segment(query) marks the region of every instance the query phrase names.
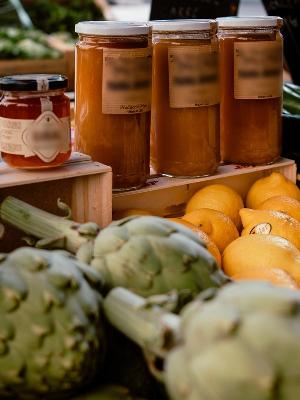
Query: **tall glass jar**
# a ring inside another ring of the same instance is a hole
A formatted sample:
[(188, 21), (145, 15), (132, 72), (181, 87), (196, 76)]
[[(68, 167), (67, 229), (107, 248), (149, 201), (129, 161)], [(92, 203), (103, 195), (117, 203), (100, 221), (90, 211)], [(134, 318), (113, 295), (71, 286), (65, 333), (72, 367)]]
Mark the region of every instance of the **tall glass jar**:
[(207, 20), (172, 20), (170, 21), (152, 21), (153, 67), (152, 109), (151, 148), (151, 163), (156, 172), (164, 175), (178, 177), (193, 177), (209, 175), (214, 173), (219, 163), (219, 79), (217, 29), (217, 21)]
[(280, 31), (282, 24), (282, 19), (278, 17), (230, 17), (218, 19), (219, 25), (221, 84), (221, 153), (223, 161), (233, 163), (258, 165), (271, 163), (277, 160), (281, 153), (281, 127), (283, 43)]
[(104, 21), (100, 22), (82, 22), (76, 25), (76, 31), (79, 35), (79, 40), (76, 46), (76, 92), (75, 115), (75, 143), (76, 149), (89, 155), (96, 161), (112, 166), (113, 174), (113, 190), (130, 190), (143, 186), (149, 174), (150, 144), (151, 72), (151, 43), (149, 34), (150, 28), (145, 24), (127, 23)]
[(2, 159), (12, 167), (22, 169), (41, 169), (55, 167), (63, 164), (71, 155), (70, 108), (70, 100), (65, 94), (69, 79), (60, 75), (32, 74), (34, 75), (21, 75), (7, 76), (0, 79), (0, 89), (2, 93), (0, 104), (0, 146)]

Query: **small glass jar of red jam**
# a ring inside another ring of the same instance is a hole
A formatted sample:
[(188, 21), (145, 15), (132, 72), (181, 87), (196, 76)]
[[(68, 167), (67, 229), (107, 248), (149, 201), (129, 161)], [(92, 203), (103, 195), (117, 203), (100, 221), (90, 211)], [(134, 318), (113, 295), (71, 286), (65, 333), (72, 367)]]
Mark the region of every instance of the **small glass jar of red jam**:
[(65, 93), (68, 83), (68, 79), (60, 75), (33, 74), (35, 75), (17, 75), (0, 78), (0, 90), (2, 94), (0, 102), (0, 149), (3, 160), (12, 167), (23, 169), (38, 169), (56, 167), (62, 164), (70, 157), (71, 151), (70, 118), (70, 101)]

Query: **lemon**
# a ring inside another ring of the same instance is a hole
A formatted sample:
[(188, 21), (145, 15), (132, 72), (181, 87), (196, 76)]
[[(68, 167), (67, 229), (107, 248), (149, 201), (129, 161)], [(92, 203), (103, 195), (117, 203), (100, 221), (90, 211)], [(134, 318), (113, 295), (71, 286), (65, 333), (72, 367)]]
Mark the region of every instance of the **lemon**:
[(300, 192), (297, 186), (280, 173), (278, 172), (273, 172), (272, 174), (264, 178), (258, 179), (251, 187), (247, 195), (246, 204), (248, 208), (257, 209), (261, 203), (270, 198), (276, 196), (287, 196), (296, 199), (300, 201)]
[(132, 216), (146, 216), (153, 215), (152, 213), (146, 210), (140, 209), (126, 209), (122, 210), (114, 211), (113, 215), (113, 219), (116, 220)]
[(286, 196), (275, 196), (273, 197), (268, 199), (259, 205), (258, 209), (263, 210), (274, 210), (286, 213), (300, 222), (300, 201), (297, 200), (293, 198)]
[(280, 236), (288, 240), (296, 246), (300, 251), (300, 222), (286, 214), (278, 211), (268, 210), (254, 210), (245, 208), (241, 210), (240, 209), (240, 213), (244, 229), (242, 232), (242, 236), (252, 234), (270, 234)]
[(207, 208), (219, 211), (225, 214), (231, 218), (235, 225), (239, 228), (241, 227), (241, 223), (239, 214), (239, 210), (244, 207), (243, 201), (240, 195), (232, 189), (224, 185), (219, 184), (215, 184), (204, 187), (194, 194), (187, 204), (186, 213), (192, 212), (201, 208)]
[(184, 220), (189, 222), (204, 231), (217, 246), (221, 253), (222, 253), (228, 244), (235, 240), (239, 235), (238, 231), (235, 225), (229, 217), (223, 213), (219, 211), (207, 208), (203, 208), (198, 210), (188, 213), (182, 217)]
[(253, 280), (266, 281), (270, 282), (275, 285), (292, 289), (300, 289), (296, 282), (291, 276), (290, 274), (285, 271), (281, 269), (275, 268), (265, 269), (267, 268), (254, 268), (246, 271), (243, 271), (232, 276), (232, 280)]
[(181, 218), (168, 218), (168, 220), (174, 221), (174, 222), (182, 224), (187, 227), (194, 231), (205, 244), (207, 249), (216, 260), (219, 266), (221, 267), (221, 255), (219, 250), (217, 246), (210, 238), (207, 234), (196, 226), (189, 222)]
[(300, 285), (300, 251), (289, 241), (281, 237), (273, 235), (247, 235), (239, 238), (230, 244), (224, 251), (222, 259), (222, 266), (225, 273), (231, 277), (237, 276), (241, 277), (244, 273), (246, 277), (250, 270), (265, 269), (281, 269), (286, 272)]

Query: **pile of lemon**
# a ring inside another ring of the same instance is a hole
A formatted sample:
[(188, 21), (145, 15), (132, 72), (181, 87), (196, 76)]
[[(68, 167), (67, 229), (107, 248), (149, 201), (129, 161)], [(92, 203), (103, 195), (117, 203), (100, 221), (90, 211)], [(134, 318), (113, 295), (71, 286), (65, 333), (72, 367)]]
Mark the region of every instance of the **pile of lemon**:
[[(246, 197), (246, 209), (242, 197), (230, 187), (220, 184), (209, 185), (196, 192), (187, 204), (185, 214), (181, 217), (171, 219), (188, 227), (198, 234), (226, 274), (236, 280), (262, 280), (269, 281), (274, 284), (300, 290), (300, 189), (279, 172), (274, 172), (270, 175), (257, 180), (251, 187)], [(125, 215), (143, 214), (151, 214), (143, 210), (130, 210)]]

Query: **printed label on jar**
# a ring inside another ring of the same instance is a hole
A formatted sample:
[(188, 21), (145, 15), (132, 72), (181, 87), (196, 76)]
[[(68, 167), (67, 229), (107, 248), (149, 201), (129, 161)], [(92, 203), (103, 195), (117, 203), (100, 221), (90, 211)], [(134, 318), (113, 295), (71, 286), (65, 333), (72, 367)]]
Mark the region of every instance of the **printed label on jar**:
[(202, 46), (171, 46), (168, 50), (169, 74), (169, 102), (171, 108), (180, 108), (197, 107), (213, 105), (219, 103), (219, 75), (218, 54), (216, 46), (204, 45)]
[(139, 49), (103, 49), (103, 76), (102, 99), (102, 113), (107, 114), (130, 114), (143, 113), (149, 111), (151, 107), (151, 89), (152, 59), (151, 50), (147, 48)]
[(52, 111), (46, 111), (39, 116), (36, 120), (26, 120), (18, 119), (0, 118), (0, 150), (10, 154), (20, 155), (27, 157), (38, 156), (44, 163), (49, 163), (53, 161), (59, 153), (65, 153), (69, 151), (70, 147), (70, 117), (58, 118)]
[(257, 42), (252, 42), (242, 43), (238, 42), (234, 43), (234, 95), (235, 99), (263, 99), (280, 97), (282, 93), (282, 79), (283, 57), (283, 51), (281, 42), (275, 41), (265, 41)]

